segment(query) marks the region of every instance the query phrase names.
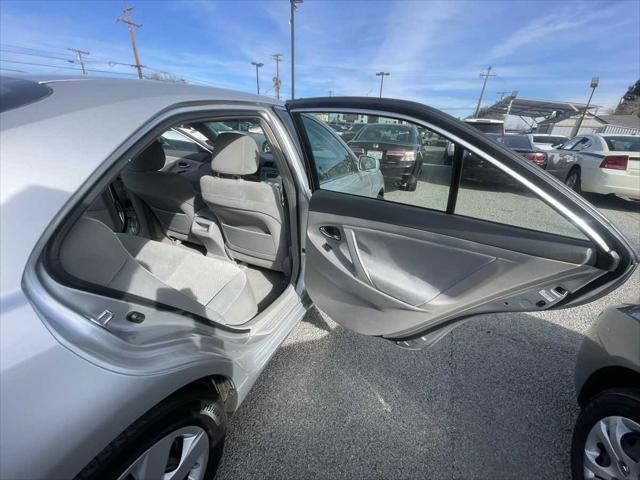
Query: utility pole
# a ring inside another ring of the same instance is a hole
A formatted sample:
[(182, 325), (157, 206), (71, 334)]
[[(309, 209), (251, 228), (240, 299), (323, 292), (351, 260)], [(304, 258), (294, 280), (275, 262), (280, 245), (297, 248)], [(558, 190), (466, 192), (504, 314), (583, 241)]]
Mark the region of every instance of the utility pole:
[(142, 70), (142, 66), (139, 60), (138, 53), (135, 41), (134, 29), (141, 28), (143, 24), (136, 24), (131, 21), (131, 11), (135, 8), (130, 6), (126, 6), (123, 11), (124, 15), (122, 18), (118, 18), (116, 21), (127, 25), (130, 37), (133, 52), (134, 56), (135, 66), (137, 70), (138, 76), (139, 79), (143, 79)]
[(278, 53), (277, 54), (273, 54), (272, 56), (275, 61), (276, 65), (276, 76), (273, 78), (273, 82), (276, 93), (276, 97), (279, 101), (280, 97), (280, 92), (281, 82), (279, 74), (279, 64), (281, 60), (282, 54)]
[(481, 72), (480, 77), (484, 77), (483, 86), (481, 92), (475, 112), (474, 117), (478, 117), (480, 111), (481, 103), (483, 98), (487, 83), (488, 78), (497, 75), (491, 73), (493, 66), (489, 65), (486, 73), (482, 73)]
[(329, 97), (332, 97), (333, 91), (334, 90), (328, 90)]
[(385, 76), (389, 76), (391, 72), (387, 72), (381, 71), (382, 72), (378, 72), (374, 75), (379, 76), (380, 76), (381, 80), (380, 86), (379, 97), (382, 98), (383, 81), (384, 77)]
[(91, 52), (83, 51), (78, 49), (68, 48), (68, 50), (73, 52), (76, 54), (76, 58), (81, 67), (82, 73), (82, 75), (87, 75), (86, 69), (84, 64), (83, 55), (89, 55), (90, 53)]
[(297, 8), (297, 4), (302, 3), (303, 0), (290, 0), (291, 14), (290, 18), (291, 40), (291, 99), (293, 100), (295, 97), (295, 30), (294, 25), (295, 11)]
[(586, 106), (582, 113), (581, 117), (574, 127), (571, 136), (573, 137), (577, 136), (580, 129), (586, 114), (595, 91), (599, 84), (599, 77), (593, 77), (590, 86), (592, 89), (591, 93)]
[(257, 92), (258, 96), (260, 94), (259, 77), (259, 68), (263, 67), (264, 63), (252, 62), (250, 63), (255, 66), (256, 70), (256, 78)]

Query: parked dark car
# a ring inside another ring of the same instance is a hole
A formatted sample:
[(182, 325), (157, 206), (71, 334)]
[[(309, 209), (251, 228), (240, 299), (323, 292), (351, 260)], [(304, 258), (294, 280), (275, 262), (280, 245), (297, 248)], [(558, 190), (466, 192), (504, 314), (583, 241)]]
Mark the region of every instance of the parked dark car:
[(640, 479), (640, 304), (612, 305), (605, 309), (585, 337), (577, 357), (575, 375), (575, 385), (579, 404), (582, 410), (574, 429), (571, 457), (573, 480), (595, 479)]
[(533, 144), (529, 135), (523, 134), (507, 134), (502, 137), (502, 144), (520, 154), (528, 160), (545, 169), (547, 162), (547, 154), (545, 150)]
[(356, 155), (367, 155), (380, 161), (380, 168), (385, 180), (385, 185), (391, 187), (395, 186), (407, 191), (415, 191), (422, 166), (421, 138), (415, 125), (395, 124), (368, 124), (360, 130), (356, 136), (348, 144)]
[(364, 123), (355, 123), (350, 126), (348, 130), (343, 132), (341, 135), (342, 139), (346, 142), (348, 142), (354, 138), (366, 124)]
[[(546, 170), (548, 159), (548, 155), (546, 151), (532, 144), (530, 136), (523, 134), (508, 134), (502, 135), (498, 133), (485, 133), (485, 135), (495, 141), (504, 145), (515, 152), (521, 155), (526, 159)], [(495, 177), (495, 169), (491, 168), (486, 168), (487, 162), (481, 158), (469, 152), (465, 152), (463, 159), (464, 159), (463, 179), (480, 180), (491, 182), (501, 183), (508, 180), (506, 176)], [(454, 154), (451, 151), (449, 158)]]

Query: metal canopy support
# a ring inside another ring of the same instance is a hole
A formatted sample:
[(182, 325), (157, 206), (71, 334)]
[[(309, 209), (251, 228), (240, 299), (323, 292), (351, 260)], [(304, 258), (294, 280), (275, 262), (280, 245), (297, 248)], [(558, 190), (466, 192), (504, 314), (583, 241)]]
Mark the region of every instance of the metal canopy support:
[(499, 114), (507, 114), (532, 118), (549, 118), (551, 115), (560, 116), (568, 113), (573, 114), (582, 112), (587, 109), (598, 108), (598, 106), (569, 102), (549, 100), (542, 100), (518, 97), (511, 95), (503, 98), (492, 105), (482, 110), (482, 115)]

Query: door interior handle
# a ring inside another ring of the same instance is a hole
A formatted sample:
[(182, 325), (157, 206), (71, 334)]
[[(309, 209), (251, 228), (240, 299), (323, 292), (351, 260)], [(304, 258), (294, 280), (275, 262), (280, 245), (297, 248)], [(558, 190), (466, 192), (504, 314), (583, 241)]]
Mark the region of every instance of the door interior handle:
[(339, 241), (341, 240), (341, 236), (340, 231), (337, 227), (331, 226), (321, 226), (320, 228), (319, 226), (319, 231), (326, 237), (330, 238), (334, 240)]

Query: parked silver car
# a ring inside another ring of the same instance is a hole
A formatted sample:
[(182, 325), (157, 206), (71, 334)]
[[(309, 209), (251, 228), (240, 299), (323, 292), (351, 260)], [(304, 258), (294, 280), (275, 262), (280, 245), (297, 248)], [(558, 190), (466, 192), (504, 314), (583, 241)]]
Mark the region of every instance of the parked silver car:
[(627, 304), (612, 306), (603, 311), (598, 320), (591, 328), (583, 342), (577, 358), (575, 377), (576, 390), (582, 411), (575, 426), (572, 447), (572, 470), (574, 480), (598, 478), (604, 480), (640, 478), (640, 304)]
[(565, 143), (569, 140), (569, 137), (559, 135), (545, 134), (534, 133), (532, 134), (527, 134), (533, 146), (540, 149), (545, 150), (549, 150), (557, 146), (561, 145)]
[[(312, 301), (343, 327), (365, 335), (378, 336), (410, 350), (429, 346), (476, 313), (541, 310), (570, 307), (597, 299), (619, 286), (634, 270), (639, 258), (622, 234), (582, 198), (517, 155), (462, 122), (429, 107), (412, 102), (373, 98), (316, 98), (281, 103), (269, 98), (218, 89), (158, 82), (91, 78), (5, 78), (0, 79), (1, 282), (0, 359), (0, 478), (212, 479), (223, 451), (227, 416), (236, 410), (279, 345), (301, 319)], [(374, 189), (354, 189), (379, 167), (371, 157), (356, 158), (346, 144), (313, 114), (329, 111), (364, 112), (408, 121), (456, 143), (449, 185), (430, 183), (421, 177), (417, 189), (384, 201)], [(261, 171), (260, 148), (253, 137), (237, 132), (220, 132), (211, 149), (170, 162), (160, 137), (172, 127), (241, 119), (257, 122), (271, 147), (278, 182)], [(461, 186), (459, 169), (466, 150), (519, 185), (526, 196)], [(486, 215), (503, 210), (506, 217), (498, 221)], [(193, 173), (204, 166), (203, 173), (195, 183)], [(517, 223), (526, 217), (528, 228)]]

